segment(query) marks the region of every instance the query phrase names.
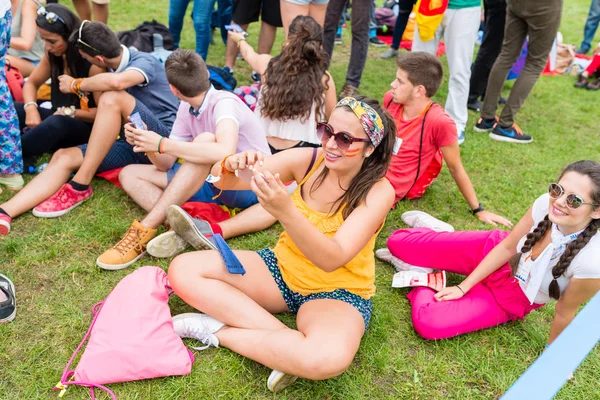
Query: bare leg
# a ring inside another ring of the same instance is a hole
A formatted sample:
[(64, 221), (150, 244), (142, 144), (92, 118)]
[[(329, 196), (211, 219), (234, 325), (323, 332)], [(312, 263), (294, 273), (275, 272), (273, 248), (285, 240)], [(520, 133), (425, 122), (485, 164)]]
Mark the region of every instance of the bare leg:
[(182, 254), (174, 259), (169, 268), (169, 280), (174, 290), (185, 302), (228, 325), (216, 333), (221, 344), (268, 367), (287, 373), (313, 379), (325, 379), (340, 374), (349, 366), (357, 350), (364, 331), (364, 322), (357, 310), (348, 304), (335, 300), (315, 300), (307, 303), (300, 308), (297, 320), (298, 332), (288, 328), (269, 313), (287, 312), (287, 307), (273, 278), (261, 258), (255, 252), (235, 251), (247, 272), (244, 276), (228, 274), (216, 250)]
[[(233, 41), (228, 39), (227, 44), (226, 53), (225, 66), (229, 67), (230, 69), (234, 69), (235, 62), (238, 52), (238, 45)], [(247, 31), (249, 25), (247, 24), (239, 26), (245, 31)], [(235, 24), (235, 20), (230, 23)]]
[(124, 91), (110, 91), (104, 93), (100, 96), (96, 118), (96, 123), (94, 123), (86, 151), (86, 155), (80, 168), (73, 179), (75, 182), (86, 185), (90, 184), (98, 168), (102, 161), (108, 153), (119, 133), (123, 123), (134, 109), (136, 101), (134, 97)]
[(228, 239), (246, 234), (265, 230), (277, 222), (277, 219), (268, 212), (259, 204), (255, 204), (247, 209), (235, 215), (234, 217), (219, 223), (223, 233), (223, 238)]
[(270, 54), (275, 40), (277, 28), (263, 21), (262, 21), (259, 35), (258, 48), (258, 54)]
[(181, 166), (156, 203), (149, 213), (141, 222), (144, 227), (149, 228), (156, 228), (165, 221), (167, 208), (171, 205), (181, 205), (196, 193), (203, 185), (212, 165), (195, 164), (188, 162), (184, 162)]
[(76, 147), (61, 149), (55, 152), (48, 166), (28, 184), (11, 198), (10, 200), (0, 206), (13, 218), (18, 216), (30, 210), (56, 193), (64, 183), (68, 181), (69, 177), (83, 162), (83, 155), (80, 149)]
[(93, 11), (94, 21), (98, 21), (107, 24), (109, 12), (109, 4), (99, 4), (93, 3)]
[(285, 0), (280, 0), (280, 8), (282, 21), (286, 40), (288, 35), (289, 27), (293, 19), (300, 15), (305, 16), (309, 16), (309, 5), (301, 5), (292, 3)]
[(92, 10), (89, 0), (73, 0), (73, 4), (81, 20), (91, 20)]
[(18, 69), (25, 78), (29, 76), (35, 67), (35, 66), (32, 62), (22, 58), (16, 57), (10, 55), (6, 55), (6, 59), (10, 64), (12, 66)]
[(327, 4), (312, 4), (312, 2), (309, 6), (309, 15), (314, 18), (317, 23), (322, 27), (324, 27), (324, 24), (327, 7)]
[(160, 198), (168, 184), (166, 172), (160, 171), (153, 165), (140, 165), (135, 164), (126, 166), (122, 169), (119, 175), (119, 180), (125, 192), (141, 207), (149, 213)]

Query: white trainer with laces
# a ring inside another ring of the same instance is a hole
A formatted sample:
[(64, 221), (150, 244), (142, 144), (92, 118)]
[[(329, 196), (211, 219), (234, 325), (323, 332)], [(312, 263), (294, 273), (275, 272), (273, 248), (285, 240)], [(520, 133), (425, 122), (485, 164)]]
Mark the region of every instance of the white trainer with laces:
[(189, 246), (186, 240), (179, 236), (176, 232), (171, 230), (163, 233), (160, 235), (154, 238), (147, 244), (146, 249), (147, 252), (154, 257), (159, 258), (168, 258), (176, 256), (183, 251)]
[(401, 218), (404, 223), (413, 228), (423, 227), (431, 229), (438, 232), (454, 232), (454, 228), (449, 224), (434, 217), (429, 214), (422, 211), (418, 211), (408, 211), (402, 214)]
[(213, 334), (220, 330), (225, 324), (205, 314), (199, 313), (183, 313), (172, 318), (175, 331), (180, 338), (190, 338), (195, 339), (203, 343), (206, 346), (200, 347), (191, 347), (196, 350), (203, 350), (209, 348), (210, 346), (219, 347), (219, 339)]
[(277, 393), (281, 391), (296, 381), (299, 377), (292, 375), (288, 374), (275, 370), (273, 370), (269, 377), (267, 381), (267, 385), (268, 389), (272, 392)]
[(391, 254), (388, 248), (382, 248), (377, 250), (376, 250), (375, 254), (377, 258), (383, 261), (390, 263), (394, 268), (397, 272), (406, 271), (414, 271), (428, 273), (433, 273), (433, 268), (422, 267), (409, 264)]

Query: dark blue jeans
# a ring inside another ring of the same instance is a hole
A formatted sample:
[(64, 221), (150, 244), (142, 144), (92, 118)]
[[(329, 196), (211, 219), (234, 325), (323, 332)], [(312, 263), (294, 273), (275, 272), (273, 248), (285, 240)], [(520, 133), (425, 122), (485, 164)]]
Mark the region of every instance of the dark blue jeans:
[(587, 53), (591, 47), (591, 43), (594, 38), (595, 34), (600, 22), (600, 0), (592, 0), (591, 3), (589, 12), (584, 29), (584, 39), (581, 44), (580, 51)]
[[(211, 37), (211, 18), (214, 6), (216, 0), (193, 0), (193, 4), (192, 17), (196, 34), (196, 52), (206, 61)], [(175, 46), (179, 47), (180, 38), (184, 20), (188, 5), (190, 0), (170, 0), (169, 11), (169, 29), (174, 39)]]
[(398, 50), (400, 45), (403, 34), (405, 30), (411, 13), (414, 6), (417, 0), (399, 0), (399, 14), (397, 17), (393, 33), (393, 39), (391, 47), (396, 50)]

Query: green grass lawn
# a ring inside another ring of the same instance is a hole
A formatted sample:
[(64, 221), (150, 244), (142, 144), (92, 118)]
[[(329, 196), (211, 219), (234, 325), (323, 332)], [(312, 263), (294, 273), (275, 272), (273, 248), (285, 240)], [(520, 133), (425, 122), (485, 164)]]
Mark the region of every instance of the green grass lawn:
[[(243, 399), (266, 398), (299, 399), (490, 399), (501, 396), (539, 355), (546, 341), (554, 311), (553, 304), (531, 314), (526, 320), (448, 340), (425, 342), (413, 330), (405, 290), (391, 289), (392, 267), (378, 262), (376, 283), (378, 287), (371, 326), (350, 369), (339, 377), (322, 382), (301, 380), (276, 397), (266, 389), (269, 369), (222, 348), (197, 352), (191, 376), (109, 385), (121, 399)], [(95, 264), (96, 257), (119, 240), (133, 219), (143, 217), (143, 211), (121, 191), (105, 181), (98, 179), (93, 182), (95, 194), (92, 199), (66, 216), (58, 219), (37, 219), (29, 213), (15, 220), (11, 234), (0, 239), (0, 271), (13, 279), (17, 287), (18, 313), (15, 322), (0, 326), (0, 399), (23, 399), (56, 398), (52, 388), (58, 381), (66, 363), (86, 331), (91, 321), (90, 307), (105, 297), (117, 283), (134, 269), (112, 272), (100, 270)], [(519, 125), (535, 138), (532, 144), (524, 146), (496, 142), (471, 129), (478, 116), (471, 112), (465, 143), (461, 148), (463, 163), (473, 182), (480, 200), (486, 207), (516, 222), (567, 163), (582, 159), (597, 159), (600, 149), (597, 124), (599, 93), (573, 89), (573, 76), (541, 77), (517, 118)], [(406, 210), (423, 209), (454, 225), (456, 229), (491, 229), (472, 216), (448, 172), (444, 172), (421, 200), (400, 203), (389, 215), (376, 246), (383, 247), (388, 236), (403, 225), (399, 216)], [(116, 30), (130, 29), (143, 20), (156, 19), (167, 24), (168, 0), (114, 0), (111, 4), (110, 26)], [(600, 399), (600, 353), (597, 348), (578, 369), (574, 379), (565, 385), (557, 397), (561, 399)], [(385, 49), (370, 48), (360, 92), (381, 100), (395, 74), (395, 62), (377, 58)], [(590, 0), (569, 0), (565, 5), (561, 30), (567, 43), (579, 44)], [(266, 231), (230, 240), (231, 247), (239, 249), (257, 249), (275, 244), (282, 227), (278, 225)], [(336, 47), (331, 69), (338, 89), (343, 85), (350, 47), (350, 33), (344, 32), (344, 45)], [(224, 58), (224, 45), (215, 34), (216, 45), (211, 46), (207, 63), (222, 66)], [(194, 35), (190, 17), (186, 18), (182, 46), (194, 49)], [(236, 72), (241, 84), (249, 82), (250, 69), (239, 61)], [(173, 315), (192, 310), (174, 295), (171, 300)], [(87, 389), (70, 388), (66, 399), (89, 399)], [(169, 261), (146, 257), (135, 266), (156, 265), (166, 269)], [(444, 104), (447, 88), (447, 77), (435, 101)], [(256, 45), (258, 24), (250, 27), (249, 43)], [(283, 39), (280, 31), (272, 54), (277, 53)], [(285, 322), (294, 325), (293, 316), (281, 316)], [(10, 193), (6, 190), (0, 197), (0, 202), (9, 199)], [(459, 278), (450, 275), (450, 284), (457, 283)]]

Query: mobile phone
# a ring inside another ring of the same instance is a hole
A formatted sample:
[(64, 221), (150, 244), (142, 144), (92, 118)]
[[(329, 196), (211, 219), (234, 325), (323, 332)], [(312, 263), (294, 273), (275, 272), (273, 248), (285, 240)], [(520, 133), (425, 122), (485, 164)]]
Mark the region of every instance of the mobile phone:
[(225, 25), (224, 28), (228, 31), (232, 31), (244, 34), (245, 37), (249, 36), (248, 35), (248, 33), (243, 30), (238, 24), (232, 24), (228, 25)]
[(134, 126), (138, 129), (144, 129), (144, 125), (140, 115), (139, 112), (137, 112), (131, 115), (130, 114), (130, 119)]

